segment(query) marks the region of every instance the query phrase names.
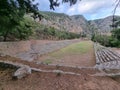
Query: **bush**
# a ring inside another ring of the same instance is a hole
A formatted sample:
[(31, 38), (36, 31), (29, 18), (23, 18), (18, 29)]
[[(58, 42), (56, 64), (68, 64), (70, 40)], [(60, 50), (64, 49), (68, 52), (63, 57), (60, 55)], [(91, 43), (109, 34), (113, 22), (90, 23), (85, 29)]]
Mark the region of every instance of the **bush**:
[(120, 40), (120, 28), (118, 29), (116, 29), (112, 30), (112, 36), (117, 39)]
[[(42, 27), (36, 30), (37, 37), (41, 38), (41, 39), (58, 39), (58, 40), (64, 40), (64, 39), (75, 39), (75, 38), (80, 38), (80, 34), (72, 33), (72, 32), (60, 31), (60, 30), (55, 29), (54, 27), (44, 27), (43, 25)], [(43, 28), (42, 28), (43, 27)]]
[(93, 36), (92, 36), (91, 40), (95, 42), (97, 42), (104, 46), (111, 47), (120, 47), (120, 41), (112, 36), (102, 35), (95, 35)]
[(120, 41), (118, 39), (111, 37), (109, 40), (109, 45), (112, 47), (120, 47)]
[(18, 23), (20, 24), (13, 28), (10, 28), (10, 31), (9, 28), (7, 34), (6, 31), (8, 30), (5, 30), (5, 27), (3, 31), (1, 29), (0, 33), (0, 37), (4, 38), (3, 39), (3, 41), (9, 40), (13, 40), (11, 41), (16, 40), (24, 40), (29, 38), (29, 36), (31, 36), (33, 32), (32, 31), (32, 26), (33, 28), (32, 24), (33, 26), (33, 21), (28, 18), (25, 18)]

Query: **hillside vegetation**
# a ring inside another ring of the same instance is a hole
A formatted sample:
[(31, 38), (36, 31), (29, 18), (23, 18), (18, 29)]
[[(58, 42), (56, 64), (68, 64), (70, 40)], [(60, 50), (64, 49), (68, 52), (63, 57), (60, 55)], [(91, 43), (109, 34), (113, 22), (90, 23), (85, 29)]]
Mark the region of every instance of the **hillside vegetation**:
[[(16, 27), (10, 29), (9, 31), (4, 29), (0, 31), (0, 41), (10, 40), (13, 41), (19, 40), (34, 39), (45, 39), (56, 40), (71, 39), (83, 37), (87, 37), (86, 36), (89, 38), (93, 37), (96, 32), (99, 36), (99, 34), (106, 35), (111, 35), (112, 27), (111, 28), (112, 22), (112, 16), (107, 17), (102, 19), (88, 21), (81, 15), (77, 15), (69, 16), (63, 13), (45, 12), (41, 11), (39, 12), (43, 17), (40, 21), (38, 17), (34, 20), (33, 17), (34, 17), (32, 13), (30, 13), (24, 16), (24, 19), (19, 22), (19, 25), (16, 25)], [(119, 21), (120, 16), (116, 16), (116, 22)], [(7, 31), (9, 32), (6, 32)]]
[(34, 19), (27, 15), (25, 15), (24, 18), (20, 23), (21, 24), (17, 26), (9, 32), (7, 36), (5, 37), (4, 36), (4, 32), (0, 32), (0, 40), (2, 41), (5, 39), (3, 38), (8, 38), (6, 39), (12, 41), (20, 40), (35, 39), (45, 39), (54, 40), (69, 39), (79, 38), (80, 36), (80, 34), (70, 32), (64, 31), (66, 30), (61, 30), (61, 31), (57, 29), (54, 27), (46, 25), (44, 25), (35, 21)]

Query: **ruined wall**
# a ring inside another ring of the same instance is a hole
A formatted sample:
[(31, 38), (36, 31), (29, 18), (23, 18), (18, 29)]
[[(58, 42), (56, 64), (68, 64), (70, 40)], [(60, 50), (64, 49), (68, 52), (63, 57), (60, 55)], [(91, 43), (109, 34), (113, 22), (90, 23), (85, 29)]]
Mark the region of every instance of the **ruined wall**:
[(17, 42), (0, 42), (0, 54), (4, 54), (7, 55), (5, 54), (10, 55), (14, 55), (20, 52), (24, 52), (30, 50), (30, 48), (31, 42), (29, 41), (21, 41)]

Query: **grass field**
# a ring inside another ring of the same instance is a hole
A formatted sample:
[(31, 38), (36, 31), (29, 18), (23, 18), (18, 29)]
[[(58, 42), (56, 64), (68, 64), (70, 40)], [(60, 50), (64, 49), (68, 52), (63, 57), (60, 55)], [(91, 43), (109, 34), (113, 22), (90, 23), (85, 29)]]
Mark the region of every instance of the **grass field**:
[(87, 53), (92, 47), (92, 42), (90, 41), (84, 41), (74, 44), (68, 46), (64, 48), (59, 50), (60, 51), (54, 52), (48, 55), (55, 57), (61, 57), (67, 55), (81, 54)]
[(54, 63), (58, 61), (58, 63), (65, 62), (69, 64), (71, 63), (68, 63), (74, 60), (72, 59), (76, 59), (75, 63), (80, 62), (80, 59), (85, 59), (89, 60), (85, 57), (89, 55), (90, 56), (92, 55), (90, 53), (93, 49), (93, 43), (90, 41), (81, 41), (81, 42), (73, 44), (59, 50), (48, 54), (44, 56), (43, 55), (42, 61), (43, 63), (48, 64)]

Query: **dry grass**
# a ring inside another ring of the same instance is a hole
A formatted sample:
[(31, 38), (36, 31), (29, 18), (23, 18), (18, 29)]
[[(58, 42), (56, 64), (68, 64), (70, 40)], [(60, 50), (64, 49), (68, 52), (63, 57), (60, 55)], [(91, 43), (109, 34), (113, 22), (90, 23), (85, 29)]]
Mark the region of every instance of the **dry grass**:
[(71, 55), (80, 54), (78, 55), (83, 54), (84, 54), (88, 52), (92, 47), (92, 42), (90, 41), (81, 41), (83, 42), (76, 43), (68, 46), (64, 48), (59, 50), (60, 51), (54, 52), (50, 54), (49, 55), (53, 57), (63, 57), (67, 55)]
[(90, 41), (80, 41), (82, 42), (72, 44), (66, 47), (54, 52), (50, 53), (39, 58), (38, 63), (39, 61), (44, 63), (47, 64), (57, 64), (68, 65), (83, 66), (87, 66), (85, 65), (92, 66), (95, 64), (95, 60), (93, 47), (93, 43)]

